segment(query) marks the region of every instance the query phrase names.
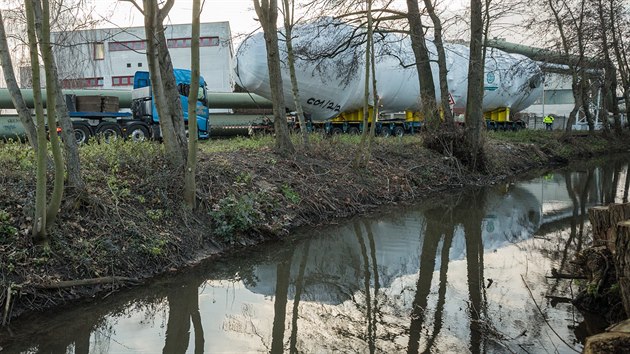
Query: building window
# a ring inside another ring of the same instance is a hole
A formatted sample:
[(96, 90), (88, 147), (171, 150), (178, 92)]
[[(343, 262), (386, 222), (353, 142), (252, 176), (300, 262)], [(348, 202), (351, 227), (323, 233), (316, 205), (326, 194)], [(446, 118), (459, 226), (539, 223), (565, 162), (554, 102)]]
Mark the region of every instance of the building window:
[(133, 85), (133, 80), (134, 76), (113, 76), (112, 79), (112, 86), (129, 86)]
[(120, 42), (111, 42), (107, 45), (109, 45), (109, 50), (112, 51), (121, 51), (136, 50), (134, 51), (142, 50), (146, 49), (146, 41), (124, 41)]
[(138, 63), (137, 64), (138, 67), (142, 67), (142, 63), (140, 62)]
[(129, 68), (131, 67), (131, 63), (128, 63), (126, 64), (128, 69)]
[(105, 56), (104, 42), (95, 42), (97, 43), (93, 43), (93, 56), (94, 60), (104, 60)]
[(89, 87), (102, 87), (104, 82), (102, 77), (93, 77), (91, 78), (85, 78), (67, 79), (61, 80), (62, 87), (69, 89), (77, 89)]
[[(177, 38), (173, 39), (167, 39), (167, 46), (170, 48), (190, 48), (192, 43), (191, 38)], [(219, 45), (219, 37), (200, 37), (199, 41), (200, 47), (215, 46)]]
[(219, 44), (219, 38), (217, 37), (201, 37), (200, 40), (200, 46), (204, 47), (205, 46), (218, 46)]

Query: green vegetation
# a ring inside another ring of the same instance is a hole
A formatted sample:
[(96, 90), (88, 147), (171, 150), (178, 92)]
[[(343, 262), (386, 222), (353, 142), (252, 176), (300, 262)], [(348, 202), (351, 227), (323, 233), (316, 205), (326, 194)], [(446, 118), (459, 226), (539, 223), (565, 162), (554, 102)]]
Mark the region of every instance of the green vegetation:
[(4, 243), (8, 243), (12, 241), (17, 235), (17, 228), (12, 225), (12, 219), (9, 213), (3, 210), (0, 210), (0, 244)]
[(292, 187), (287, 184), (283, 184), (281, 187), (282, 192), (286, 199), (287, 198), (291, 203), (295, 204), (299, 204), (301, 200), (300, 196), (297, 193)]
[(253, 227), (261, 220), (261, 216), (257, 209), (256, 194), (249, 193), (239, 197), (230, 195), (220, 200), (210, 213), (215, 227), (214, 232), (225, 241), (233, 241), (236, 237), (238, 233), (243, 232)]

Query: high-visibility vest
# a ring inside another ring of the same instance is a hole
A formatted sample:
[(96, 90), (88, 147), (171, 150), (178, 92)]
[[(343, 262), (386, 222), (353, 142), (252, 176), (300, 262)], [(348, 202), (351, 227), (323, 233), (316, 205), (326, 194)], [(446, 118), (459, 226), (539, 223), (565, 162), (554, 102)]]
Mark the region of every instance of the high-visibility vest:
[(553, 117), (549, 116), (545, 116), (543, 120), (543, 123), (553, 123), (554, 119)]

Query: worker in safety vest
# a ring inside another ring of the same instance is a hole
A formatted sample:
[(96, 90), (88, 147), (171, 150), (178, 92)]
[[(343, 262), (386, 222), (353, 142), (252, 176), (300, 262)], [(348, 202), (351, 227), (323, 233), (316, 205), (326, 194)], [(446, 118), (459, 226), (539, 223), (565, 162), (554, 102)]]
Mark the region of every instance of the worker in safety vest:
[(548, 115), (544, 117), (543, 122), (546, 126), (546, 130), (553, 130), (552, 127), (554, 119), (554, 117), (550, 115)]

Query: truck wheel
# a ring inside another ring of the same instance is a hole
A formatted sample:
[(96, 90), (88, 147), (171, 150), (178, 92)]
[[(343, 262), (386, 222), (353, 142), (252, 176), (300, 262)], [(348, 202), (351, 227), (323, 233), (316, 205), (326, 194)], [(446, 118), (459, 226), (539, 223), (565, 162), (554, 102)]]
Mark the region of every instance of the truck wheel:
[(80, 145), (88, 142), (89, 138), (92, 136), (92, 132), (89, 126), (79, 123), (77, 124), (73, 124), (74, 135), (75, 137), (76, 142)]
[(338, 127), (333, 127), (331, 131), (331, 135), (338, 135), (343, 134), (343, 132), (342, 128)]
[(396, 126), (393, 131), (393, 135), (397, 137), (402, 137), (405, 133), (404, 128), (399, 126)]
[(139, 142), (144, 141), (149, 139), (149, 130), (145, 126), (138, 124), (133, 124), (128, 127), (126, 131), (126, 135), (125, 138), (130, 140), (134, 142)]
[(122, 133), (120, 128), (116, 123), (106, 122), (99, 125), (96, 130), (96, 134), (99, 140), (103, 142), (108, 143), (111, 141), (118, 139), (116, 138), (122, 137)]
[(360, 131), (358, 127), (353, 127), (355, 126), (348, 128), (348, 134), (353, 135), (359, 135), (360, 133)]
[(380, 136), (385, 137), (389, 137), (391, 134), (391, 130), (388, 126), (384, 126), (381, 128), (380, 135)]

